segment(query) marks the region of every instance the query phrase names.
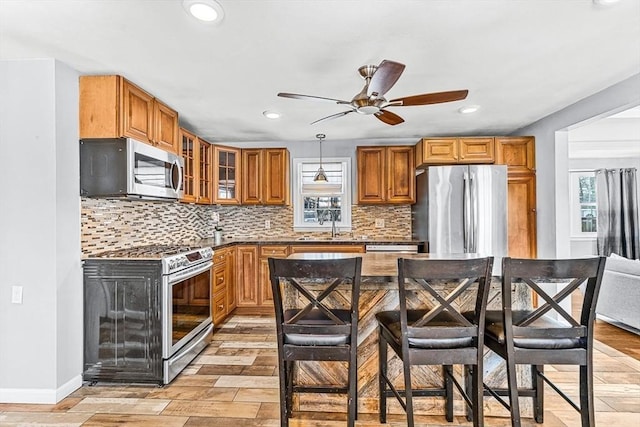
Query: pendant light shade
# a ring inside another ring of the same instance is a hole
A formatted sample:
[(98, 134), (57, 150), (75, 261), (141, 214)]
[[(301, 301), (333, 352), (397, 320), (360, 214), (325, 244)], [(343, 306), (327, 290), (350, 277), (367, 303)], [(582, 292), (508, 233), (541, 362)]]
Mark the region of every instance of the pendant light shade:
[(320, 164), (318, 170), (315, 175), (313, 181), (316, 182), (328, 182), (328, 180), (325, 172), (322, 166), (322, 141), (325, 137), (325, 135), (323, 134), (317, 134), (316, 137), (319, 141), (320, 151)]

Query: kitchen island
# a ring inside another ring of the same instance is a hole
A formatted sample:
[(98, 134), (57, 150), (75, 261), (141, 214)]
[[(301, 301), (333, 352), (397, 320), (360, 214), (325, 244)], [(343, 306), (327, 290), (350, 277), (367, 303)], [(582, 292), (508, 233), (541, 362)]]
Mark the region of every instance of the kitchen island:
[[(359, 303), (358, 350), (358, 413), (378, 413), (378, 333), (375, 315), (382, 310), (398, 310), (397, 259), (401, 257), (417, 259), (434, 258), (455, 259), (475, 257), (473, 254), (406, 254), (376, 253), (356, 254), (330, 253), (314, 254), (290, 254), (289, 259), (333, 259), (357, 256), (362, 256), (362, 276)], [(300, 362), (297, 373), (299, 382), (310, 384), (318, 383), (331, 384), (340, 384), (346, 381), (346, 365), (340, 366), (335, 362)], [(346, 403), (344, 395), (327, 395), (318, 400), (317, 396), (309, 394), (299, 394), (294, 400), (294, 410), (307, 411), (346, 412)], [(506, 370), (502, 359), (487, 350), (485, 353), (484, 382), (489, 385), (506, 385)], [(441, 369), (437, 366), (421, 366), (413, 369), (414, 386), (418, 387), (442, 382)], [(414, 414), (441, 415), (445, 412), (443, 398), (431, 397), (414, 399)], [(500, 289), (500, 276), (493, 276), (488, 301), (488, 309), (501, 309)], [(401, 362), (390, 350), (389, 355), (396, 360), (392, 360), (389, 367), (389, 374), (397, 386), (403, 389), (402, 368)], [(516, 287), (513, 291), (514, 303), (521, 307), (530, 307), (531, 301), (526, 288)], [(485, 398), (485, 415), (501, 415), (508, 416), (508, 412), (492, 398)], [(455, 415), (464, 415), (463, 399), (456, 392)], [(388, 399), (389, 413), (404, 413), (395, 399)], [(520, 367), (519, 381), (529, 381), (528, 368)], [(528, 414), (530, 404), (529, 399), (521, 399), (523, 413)], [(472, 309), (475, 301), (463, 298), (464, 305)], [(461, 378), (461, 366), (456, 366), (456, 375)], [(343, 292), (346, 299), (351, 298), (346, 288)], [(285, 298), (296, 298), (285, 294)], [(452, 290), (457, 283), (451, 285)]]

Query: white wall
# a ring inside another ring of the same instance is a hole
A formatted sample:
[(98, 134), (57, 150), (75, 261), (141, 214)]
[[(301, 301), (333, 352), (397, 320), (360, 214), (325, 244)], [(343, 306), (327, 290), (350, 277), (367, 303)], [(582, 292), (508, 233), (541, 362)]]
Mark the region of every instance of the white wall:
[[(538, 258), (566, 257), (570, 256), (568, 223), (566, 209), (560, 209), (569, 198), (566, 174), (568, 167), (567, 130), (575, 124), (640, 104), (640, 74), (636, 74), (628, 79), (594, 94), (513, 133), (513, 135), (533, 135), (536, 139), (537, 195)], [(558, 137), (565, 146), (556, 146), (556, 134), (559, 130)]]
[[(0, 225), (0, 402), (56, 403), (81, 385), (82, 361), (82, 276), (80, 260), (80, 207), (78, 185), (78, 73), (54, 60), (45, 59), (22, 61), (0, 61), (0, 163), (0, 182), (4, 182)], [(23, 286), (23, 304), (11, 304), (11, 290), (13, 286)]]

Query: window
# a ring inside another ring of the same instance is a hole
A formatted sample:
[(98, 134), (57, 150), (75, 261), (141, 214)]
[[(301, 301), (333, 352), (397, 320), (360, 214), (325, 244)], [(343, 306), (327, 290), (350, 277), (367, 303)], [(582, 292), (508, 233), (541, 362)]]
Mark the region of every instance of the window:
[(595, 237), (597, 229), (597, 213), (596, 194), (595, 175), (594, 171), (571, 171), (569, 180), (571, 188), (570, 192), (571, 200), (570, 215), (571, 213), (571, 233), (573, 237)]
[(316, 183), (313, 179), (319, 167), (319, 159), (294, 159), (293, 162), (295, 175), (293, 192), (294, 218), (294, 231), (330, 231), (334, 220), (337, 228), (341, 231), (351, 231), (351, 192), (350, 181), (351, 177), (350, 168), (351, 158), (328, 158), (323, 160), (322, 164), (328, 179), (328, 183)]

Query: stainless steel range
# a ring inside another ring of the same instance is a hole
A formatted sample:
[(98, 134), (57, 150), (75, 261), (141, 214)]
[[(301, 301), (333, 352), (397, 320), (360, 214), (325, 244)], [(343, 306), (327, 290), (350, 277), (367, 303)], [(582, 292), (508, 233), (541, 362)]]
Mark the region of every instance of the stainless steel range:
[(210, 341), (213, 328), (211, 315), (210, 290), (213, 251), (210, 247), (198, 248), (183, 246), (155, 246), (129, 248), (101, 253), (84, 261), (84, 313), (85, 321), (84, 342), (84, 380), (93, 382), (168, 383), (184, 369)]

